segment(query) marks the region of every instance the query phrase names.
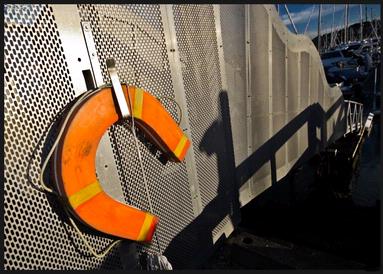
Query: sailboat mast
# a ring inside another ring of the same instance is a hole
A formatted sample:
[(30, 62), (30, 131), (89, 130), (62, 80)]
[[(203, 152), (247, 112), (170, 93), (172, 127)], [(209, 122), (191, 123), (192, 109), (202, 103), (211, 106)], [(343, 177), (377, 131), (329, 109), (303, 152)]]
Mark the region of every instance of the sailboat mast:
[(346, 30), (347, 26), (346, 28), (347, 14), (347, 4), (345, 4), (344, 15), (344, 43), (346, 43), (347, 37), (347, 32)]
[(362, 10), (363, 12), (362, 4), (360, 4), (360, 41), (363, 41), (363, 14)]
[(335, 3), (333, 6), (333, 17), (331, 29), (330, 44), (331, 49), (333, 46), (334, 48), (334, 25), (335, 15), (334, 17), (335, 13)]
[(349, 13), (348, 4), (346, 4), (345, 7), (345, 43), (347, 43), (349, 39), (348, 34), (348, 23)]
[(318, 37), (317, 41), (318, 45), (317, 46), (319, 54), (321, 51), (321, 10), (322, 6), (320, 3), (319, 7), (318, 16)]

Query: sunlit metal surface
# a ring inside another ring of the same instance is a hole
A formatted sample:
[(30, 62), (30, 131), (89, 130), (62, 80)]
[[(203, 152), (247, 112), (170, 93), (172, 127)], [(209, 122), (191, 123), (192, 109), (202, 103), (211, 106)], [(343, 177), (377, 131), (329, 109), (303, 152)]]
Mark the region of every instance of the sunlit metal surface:
[[(239, 209), (280, 179), (296, 164), (307, 159), (346, 132), (345, 108), (339, 87), (330, 88), (326, 82), (319, 55), (311, 41), (306, 37), (289, 33), (272, 5), (72, 5), (66, 7), (77, 11), (76, 33), (81, 33), (81, 22), (88, 22), (100, 66), (96, 83), (110, 83), (106, 65), (107, 58), (114, 57), (120, 80), (142, 88), (158, 97), (176, 121), (179, 117), (177, 106), (165, 97), (170, 97), (178, 102), (183, 112), (181, 127), (192, 140), (192, 146), (184, 162), (163, 164), (144, 142), (140, 142), (144, 167), (149, 183), (149, 192), (155, 215), (160, 217), (157, 233), (161, 249), (175, 268), (198, 267), (213, 250), (213, 245), (223, 234), (229, 236), (239, 219)], [(86, 38), (82, 35), (81, 52), (75, 50), (76, 42), (68, 52), (64, 36), (70, 34), (61, 29), (59, 22), (67, 15), (54, 16), (59, 10), (46, 5), (6, 5), (5, 16), (4, 52), (5, 58), (4, 108), (5, 168), (4, 201), (5, 269), (120, 269), (121, 263), (116, 248), (103, 260), (85, 256), (87, 250), (70, 226), (65, 223), (59, 204), (28, 184), (25, 174), (30, 154), (52, 117), (86, 87), (83, 76), (73, 72), (92, 68), (86, 48)], [(114, 152), (98, 159), (97, 168), (125, 202), (144, 210), (149, 210), (148, 203), (133, 137), (128, 125), (116, 124), (108, 131), (108, 141), (100, 143), (99, 152), (111, 145)], [(44, 148), (40, 145), (31, 170), (32, 179), (36, 183), (40, 165), (52, 140), (48, 138)], [(111, 241), (90, 231), (86, 231), (87, 238), (96, 249), (100, 250)], [(140, 250), (158, 252), (156, 244), (140, 245)], [(107, 175), (111, 168), (105, 161), (114, 163), (114, 177)], [(78, 62), (80, 52), (85, 58)]]

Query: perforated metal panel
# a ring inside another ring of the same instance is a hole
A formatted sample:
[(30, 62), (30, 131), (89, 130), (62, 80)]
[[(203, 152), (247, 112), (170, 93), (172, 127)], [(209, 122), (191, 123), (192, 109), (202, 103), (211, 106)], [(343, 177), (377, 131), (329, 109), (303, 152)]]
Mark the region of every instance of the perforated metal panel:
[(248, 157), (247, 152), (248, 147), (247, 140), (247, 134), (246, 119), (242, 119), (247, 115), (246, 103), (248, 99), (246, 92), (246, 57), (245, 22), (245, 9), (244, 5), (234, 5), (220, 5), (220, 15), (221, 30), (226, 70), (226, 74), (228, 89), (228, 94), (230, 106), (230, 112), (231, 124), (236, 166)]
[[(326, 111), (342, 98), (340, 90), (326, 86), (319, 56), (310, 40), (289, 33), (272, 6), (252, 5), (247, 9), (242, 5), (221, 7), (220, 13), (210, 5), (178, 5), (170, 6), (148, 5), (77, 5), (82, 22), (89, 20), (104, 82), (110, 82), (106, 67), (106, 58), (115, 58), (120, 79), (129, 84), (141, 87), (160, 99), (176, 121), (181, 116), (173, 99), (177, 97), (187, 114), (185, 126), (191, 140), (194, 153), (187, 162), (163, 164), (144, 141), (139, 142), (144, 168), (149, 183), (149, 198), (146, 192), (138, 156), (129, 123), (113, 125), (108, 131), (124, 196), (125, 202), (144, 210), (149, 210), (148, 198), (152, 200), (154, 214), (161, 218), (152, 244), (140, 245), (141, 249), (157, 252), (157, 237), (160, 247), (175, 268), (196, 267), (205, 260), (215, 241), (225, 232), (230, 233), (238, 210), (238, 186), (234, 175), (244, 176), (246, 203), (270, 186), (273, 177), (279, 178), (287, 173), (296, 160), (307, 152), (315, 127), (299, 122), (308, 117), (306, 110), (314, 104), (319, 105)], [(52, 9), (46, 5), (5, 5), (5, 103), (5, 204), (5, 269), (111, 269), (122, 268), (116, 249), (104, 259), (96, 259), (89, 256), (86, 248), (66, 220), (56, 200), (39, 192), (29, 185), (26, 176), (29, 156), (52, 117), (75, 96), (74, 89), (62, 43)], [(338, 107), (327, 119), (327, 128), (321, 137), (323, 146), (329, 137), (342, 135), (342, 115)], [(31, 168), (32, 181), (36, 183), (41, 162), (53, 140), (49, 138), (45, 144), (39, 146)], [(86, 237), (98, 251), (112, 241), (87, 230)], [(296, 129), (286, 131), (286, 125), (301, 115)]]
[(222, 221), (227, 215), (233, 215), (233, 202), (238, 198), (234, 176), (235, 162), (234, 164), (233, 146), (230, 125), (230, 112), (227, 92), (222, 89), (221, 75), (215, 26), (213, 5), (174, 5), (173, 9), (178, 48), (182, 65), (182, 73), (187, 101), (193, 142), (198, 148), (196, 152), (196, 160), (197, 174), (202, 203), (205, 208), (201, 215), (211, 214), (210, 226), (213, 225), (213, 237), (219, 233), (228, 220)]
[[(248, 33), (249, 40), (248, 63), (251, 104), (251, 124), (253, 147), (249, 157), (240, 163), (237, 177), (252, 178), (251, 182), (240, 182), (240, 194), (241, 204), (245, 204), (284, 176), (298, 160), (306, 160), (328, 144), (329, 139), (334, 140), (344, 132), (344, 115), (339, 111), (342, 107), (342, 96), (339, 89), (329, 87), (325, 80), (324, 73), (319, 54), (310, 39), (302, 35), (294, 35), (288, 31), (286, 27), (280, 19), (275, 7), (271, 5), (246, 5), (249, 20)], [(330, 130), (325, 125), (323, 118), (337, 125)]]
[[(175, 5), (173, 6), (178, 45), (180, 52), (181, 63), (183, 64), (183, 75), (189, 112), (190, 122), (192, 129), (192, 139), (194, 144), (201, 144), (206, 132), (221, 116), (218, 99), (218, 95), (222, 88), (217, 47), (215, 35), (214, 14), (212, 5)], [(203, 206), (206, 206), (216, 195), (219, 183), (218, 164), (217, 154), (213, 152), (210, 156), (203, 152), (201, 148), (196, 151), (196, 156), (197, 172)], [(215, 134), (223, 136), (222, 130), (217, 127), (214, 132), (213, 138)]]
[[(251, 107), (252, 111), (251, 115), (252, 121), (252, 152), (256, 151), (271, 137), (272, 125), (270, 121), (272, 118), (272, 101), (270, 95), (270, 88), (271, 84), (269, 79), (272, 77), (272, 71), (270, 70), (271, 62), (269, 55), (269, 36), (272, 29), (268, 22), (268, 18), (267, 13), (250, 5), (249, 10), (250, 24), (249, 29), (250, 35), (249, 39), (250, 47), (250, 65), (251, 69), (250, 80)], [(253, 196), (261, 192), (270, 184), (269, 179), (265, 185), (261, 180), (270, 174), (270, 164), (267, 162), (260, 167), (254, 174), (254, 180), (259, 182), (254, 182), (253, 191), (250, 195)]]
[[(87, 254), (87, 250), (71, 226), (67, 225), (62, 217), (56, 200), (34, 189), (28, 182), (26, 177), (28, 162), (32, 152), (44, 130), (58, 111), (74, 98), (74, 93), (59, 35), (51, 7), (45, 5), (6, 5), (4, 16), (4, 66), (5, 70), (4, 79), (4, 130), (5, 150), (4, 219), (5, 223), (4, 232), (4, 249), (5, 269), (86, 269), (101, 268), (110, 269), (119, 266), (119, 257), (113, 252), (103, 260), (91, 258), (80, 254)], [(42, 146), (40, 145), (37, 150), (35, 158), (32, 163), (30, 175), (36, 184), (40, 169)], [(87, 234), (86, 239), (98, 250), (106, 246), (110, 241), (106, 238)], [(48, 140), (43, 153), (53, 142)]]
[[(285, 122), (286, 109), (285, 107), (286, 93), (285, 95), (286, 87), (286, 77), (285, 73), (286, 69), (286, 47), (280, 36), (274, 27), (272, 30), (272, 48), (271, 46), (272, 54), (272, 98), (271, 96), (272, 104), (272, 135), (276, 134), (286, 123)], [(286, 164), (286, 147), (284, 144), (277, 152), (275, 156), (276, 158), (276, 168), (278, 169)], [(256, 86), (256, 83), (253, 84)]]
[[(159, 5), (79, 5), (81, 20), (90, 22), (105, 83), (110, 81), (106, 68), (106, 58), (111, 57), (115, 58), (120, 80), (132, 85), (140, 87), (157, 96), (176, 121), (180, 118), (175, 102), (167, 98), (174, 98), (174, 90), (171, 77), (161, 16)], [(160, 222), (156, 232), (162, 253), (171, 240), (185, 225), (193, 219), (193, 213), (190, 193), (185, 164), (168, 162), (164, 165), (153, 155), (143, 143), (139, 142), (140, 150), (142, 154), (145, 173), (149, 183), (149, 191), (153, 206), (153, 214), (159, 216)], [(111, 127), (109, 133), (126, 202), (144, 210), (150, 211), (141, 170), (133, 136), (128, 125), (117, 124)], [(151, 245), (149, 250), (158, 252), (156, 238)]]
[[(292, 121), (299, 113), (300, 88), (299, 85), (299, 61), (298, 56), (299, 58), (299, 53), (288, 50), (287, 59), (288, 61), (287, 66), (287, 122)], [(289, 139), (288, 144), (288, 162), (292, 162), (298, 157), (299, 149), (298, 147), (299, 143), (298, 137), (299, 133)]]

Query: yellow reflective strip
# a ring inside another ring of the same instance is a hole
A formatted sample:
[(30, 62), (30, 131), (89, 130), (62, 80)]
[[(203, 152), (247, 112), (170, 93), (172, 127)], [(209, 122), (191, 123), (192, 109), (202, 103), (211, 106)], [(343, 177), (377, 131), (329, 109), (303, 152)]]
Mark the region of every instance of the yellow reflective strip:
[(151, 215), (147, 213), (146, 212), (145, 218), (138, 236), (137, 241), (144, 241), (149, 231), (150, 226), (154, 217)]
[(136, 88), (135, 91), (135, 95), (134, 106), (133, 113), (134, 117), (139, 118), (141, 118), (142, 113), (143, 99), (143, 90), (139, 88)]
[(80, 205), (87, 201), (102, 191), (102, 189), (99, 182), (95, 180), (95, 182), (85, 187), (79, 191), (73, 194), (69, 197), (69, 201), (71, 205), (74, 209), (78, 207)]
[(176, 148), (174, 151), (174, 154), (177, 156), (175, 157), (179, 157), (182, 152), (187, 140), (187, 137), (184, 135), (183, 135)]

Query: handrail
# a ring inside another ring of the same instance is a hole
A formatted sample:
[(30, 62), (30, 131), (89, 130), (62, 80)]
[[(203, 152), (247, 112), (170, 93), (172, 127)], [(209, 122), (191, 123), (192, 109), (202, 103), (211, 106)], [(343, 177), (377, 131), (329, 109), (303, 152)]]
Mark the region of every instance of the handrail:
[(348, 100), (344, 100), (344, 101), (347, 105), (346, 118), (346, 131), (345, 135), (349, 133), (357, 132), (358, 134), (361, 132), (363, 121), (363, 104), (355, 101)]

